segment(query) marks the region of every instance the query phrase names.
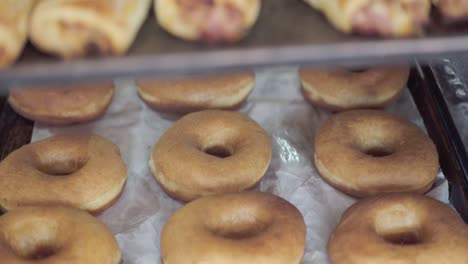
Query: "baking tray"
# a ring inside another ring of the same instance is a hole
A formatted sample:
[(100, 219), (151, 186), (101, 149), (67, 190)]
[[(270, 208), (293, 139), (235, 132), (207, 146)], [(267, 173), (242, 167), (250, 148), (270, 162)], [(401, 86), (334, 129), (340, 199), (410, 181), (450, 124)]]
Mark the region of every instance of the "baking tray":
[[(451, 203), (456, 209), (468, 224), (468, 166), (466, 156), (466, 152), (463, 152), (464, 148), (460, 148), (461, 140), (443, 97), (437, 82), (430, 68), (418, 66), (411, 71), (408, 86), (430, 136), (436, 144), (440, 158), (440, 165), (449, 183), (450, 199)], [(8, 105), (5, 98), (0, 98), (0, 160), (6, 157), (9, 153), (25, 144), (30, 142), (34, 124), (17, 115)]]
[(42, 81), (71, 81), (82, 80), (84, 76), (88, 79), (126, 77), (147, 74), (171, 74), (194, 73), (203, 71), (228, 70), (248, 66), (258, 66), (278, 64), (307, 64), (324, 66), (373, 64), (377, 63), (404, 62), (417, 58), (426, 61), (435, 57), (468, 51), (468, 40), (467, 27), (453, 26), (444, 26), (436, 17), (428, 28), (425, 37), (418, 37), (403, 39), (383, 39), (346, 35), (335, 30), (322, 15), (300, 0), (264, 0), (261, 14), (258, 22), (248, 37), (236, 45), (208, 45), (184, 42), (169, 35), (157, 26), (153, 14), (147, 19), (128, 55), (123, 57), (91, 58), (64, 62), (40, 53), (29, 44), (17, 64), (0, 72), (0, 89), (6, 89), (7, 84), (15, 84)]

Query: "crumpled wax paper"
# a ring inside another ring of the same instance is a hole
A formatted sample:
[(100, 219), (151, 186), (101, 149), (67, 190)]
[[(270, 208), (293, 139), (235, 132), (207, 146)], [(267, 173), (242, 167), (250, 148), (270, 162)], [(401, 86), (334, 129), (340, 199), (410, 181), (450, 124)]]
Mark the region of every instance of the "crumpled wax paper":
[[(247, 114), (256, 121), (271, 135), (273, 151), (271, 164), (258, 188), (262, 191), (269, 192), (282, 197), (294, 204), (303, 214), (307, 227), (307, 239), (305, 253), (302, 264), (316, 264), (329, 263), (326, 251), (326, 245), (330, 234), (338, 222), (342, 212), (357, 200), (336, 190), (324, 182), (319, 176), (313, 162), (315, 130), (330, 116), (328, 112), (305, 102), (299, 90), (299, 81), (296, 67), (277, 67), (256, 71), (256, 87), (246, 103), (238, 110)], [(138, 98), (134, 81), (118, 80), (116, 84), (116, 93), (109, 109), (103, 117), (94, 122), (64, 127), (50, 127), (39, 124), (34, 127), (33, 141), (57, 134), (72, 133), (94, 133), (104, 136), (119, 146), (123, 157), (128, 167), (128, 178), (123, 194), (115, 204), (99, 216), (114, 232), (122, 250), (124, 263), (129, 264), (160, 263), (160, 233), (165, 223), (174, 211), (183, 204), (172, 199), (166, 195), (153, 178), (148, 166), (151, 150), (160, 137), (181, 115), (157, 113), (149, 108)], [(424, 129), (423, 122), (407, 90), (400, 99), (387, 110), (413, 122)], [(428, 195), (448, 203), (448, 185), (443, 175), (439, 173), (435, 186)]]

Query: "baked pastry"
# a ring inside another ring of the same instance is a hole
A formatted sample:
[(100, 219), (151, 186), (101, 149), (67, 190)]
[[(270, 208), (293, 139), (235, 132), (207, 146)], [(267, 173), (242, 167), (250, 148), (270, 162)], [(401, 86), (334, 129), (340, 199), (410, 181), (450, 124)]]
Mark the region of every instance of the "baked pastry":
[(409, 75), (409, 67), (377, 67), (359, 71), (345, 70), (320, 70), (302, 67), (299, 72), (301, 81), (301, 89), (305, 98), (312, 103), (320, 106), (332, 111), (340, 111), (364, 108), (382, 108), (392, 103), (399, 97), (406, 86)]
[(120, 155), (118, 147), (105, 138), (95, 135), (63, 135), (55, 136), (26, 145), (8, 155), (0, 164), (0, 208), (6, 212), (23, 206), (42, 205), (64, 205), (71, 206), (94, 213), (99, 213), (112, 205), (120, 196), (127, 178), (127, 171), (126, 166)]
[(264, 175), (271, 161), (271, 141), (264, 129), (247, 116), (240, 113), (216, 110), (207, 110), (186, 115), (178, 121), (160, 138), (159, 142), (155, 145), (149, 162), (151, 170), (155, 178), (162, 187), (171, 197), (183, 201), (190, 201), (208, 195), (241, 191), (253, 187)]
[(386, 264), (390, 263), (407, 264), (439, 264), (443, 263), (458, 264), (468, 263), (468, 227), (456, 212), (447, 205), (426, 196), (414, 194), (389, 194), (381, 196), (373, 197), (359, 201), (348, 209), (343, 215), (340, 222), (330, 237), (328, 244), (328, 252), (332, 264)]
[(230, 194), (211, 196), (198, 199), (177, 210), (166, 223), (161, 234), (161, 250), (162, 262), (166, 264), (174, 263), (181, 264), (197, 263), (212, 264), (222, 263), (227, 264), (299, 264), (304, 253), (306, 228), (303, 217), (297, 208), (285, 200), (267, 193), (253, 192)]
[(40, 0), (35, 8), (30, 21), (30, 39), (35, 46), (45, 52), (67, 58), (100, 55), (120, 55), (125, 53), (133, 42), (150, 9), (151, 0), (79, 0)]
[(111, 231), (102, 222), (83, 211), (65, 207), (41, 206), (43, 207), (25, 207), (10, 212), (0, 217), (0, 260), (6, 264), (23, 264), (30, 263), (53, 264), (61, 263), (74, 264), (121, 264), (121, 251)]
[(28, 21), (30, 13), (36, 1), (37, 0), (2, 0), (0, 7), (0, 68), (10, 65), (18, 58), (22, 51), (27, 39)]
[(8, 101), (11, 106), (17, 113), (26, 118), (35, 121), (52, 125), (67, 125), (94, 120), (104, 114), (111, 102), (114, 92), (114, 84), (111, 81), (91, 84), (77, 85), (72, 85), (65, 88), (58, 86), (44, 86), (28, 89), (23, 88), (19, 89), (11, 89)]
[(468, 18), (468, 2), (464, 0), (433, 0), (434, 5), (438, 8), (439, 11), (446, 19), (451, 20), (467, 20)]
[(309, 4), (323, 13), (336, 28), (346, 33), (355, 33), (377, 35), (389, 37), (401, 37), (413, 35), (421, 32), (425, 24), (429, 22), (431, 4), (430, 0), (344, 0), (304, 0)]
[(159, 111), (184, 113), (198, 111), (208, 109), (232, 109), (242, 104), (254, 88), (255, 76), (253, 72), (238, 73), (217, 75), (201, 76), (191, 78), (175, 79), (143, 79), (137, 81), (139, 95), (149, 106)]
[(255, 23), (260, 13), (261, 0), (155, 0), (154, 7), (157, 20), (160, 26), (173, 35), (186, 40), (192, 41), (217, 42), (236, 42), (243, 38)]
[(439, 167), (437, 150), (432, 140), (413, 124), (383, 111), (371, 110), (353, 110), (339, 113), (331, 117), (318, 129), (315, 140), (315, 164), (321, 177), (332, 186), (341, 191), (355, 197), (365, 197), (383, 193), (400, 192), (411, 192), (424, 193), (432, 187), (438, 173)]

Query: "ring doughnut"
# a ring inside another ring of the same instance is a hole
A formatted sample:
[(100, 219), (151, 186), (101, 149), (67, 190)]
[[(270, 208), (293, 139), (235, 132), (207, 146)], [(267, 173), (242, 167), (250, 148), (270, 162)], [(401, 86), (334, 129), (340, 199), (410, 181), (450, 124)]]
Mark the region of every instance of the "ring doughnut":
[(0, 257), (2, 263), (15, 264), (37, 263), (46, 264), (64, 263), (71, 264), (121, 264), (121, 252), (111, 231), (101, 222), (84, 211), (60, 206), (55, 207), (45, 206), (43, 207), (24, 207), (10, 212), (0, 217)]
[(419, 194), (389, 194), (381, 196), (373, 197), (361, 200), (347, 210), (329, 240), (328, 245), (329, 256), (332, 264), (381, 264), (394, 263), (405, 264), (438, 264), (442, 263), (461, 264), (468, 263), (468, 228), (458, 214), (448, 206), (434, 199)]
[[(269, 165), (271, 158), (271, 144), (269, 136), (258, 124), (245, 115), (235, 112), (215, 110), (207, 110), (186, 115), (172, 126), (160, 139), (154, 147), (150, 161), (150, 168), (155, 178), (161, 186), (171, 197), (183, 201), (190, 201), (203, 196), (221, 193), (241, 191), (253, 187), (264, 175)], [(179, 162), (183, 160), (183, 167)]]
[(414, 124), (385, 112), (376, 110), (354, 110), (334, 115), (319, 128), (315, 140), (315, 164), (322, 178), (335, 188), (355, 197), (364, 197), (381, 193), (398, 192), (413, 192), (424, 193), (432, 187), (439, 169), (437, 151), (432, 141)]
[(247, 72), (219, 75), (202, 76), (193, 78), (175, 79), (149, 79), (137, 81), (139, 95), (149, 106), (159, 111), (185, 113), (209, 109), (230, 109), (235, 108), (243, 103), (247, 98), (253, 89), (255, 81), (255, 74), (251, 71)]
[(342, 69), (338, 70), (319, 70), (308, 68), (301, 68), (299, 72), (301, 81), (301, 89), (304, 97), (312, 103), (333, 111), (338, 111), (362, 108), (383, 108), (396, 100), (405, 88), (409, 75), (409, 67), (378, 67), (360, 71), (355, 71)]
[(212, 43), (219, 42), (236, 42), (243, 38), (254, 25), (260, 13), (261, 4), (261, 0), (159, 0), (155, 0), (154, 9), (158, 23), (168, 32), (182, 39), (190, 41), (200, 41)]
[(111, 206), (118, 198), (123, 189), (127, 176), (126, 166), (120, 155), (118, 147), (106, 139), (96, 135), (62, 135), (55, 136), (26, 145), (7, 156), (0, 164), (0, 209), (7, 211), (23, 206), (47, 205), (54, 204), (72, 206), (95, 213), (102, 211)]
[(177, 210), (165, 225), (161, 234), (161, 252), (163, 263), (168, 264), (202, 263), (209, 264), (213, 263), (238, 264), (246, 263), (267, 264), (281, 264), (286, 263), (299, 264), (304, 253), (306, 229), (303, 217), (297, 208), (285, 200), (267, 193), (251, 192), (246, 193), (226, 194), (206, 197), (196, 200)]
[(108, 107), (114, 94), (114, 87), (112, 82), (108, 82), (99, 84), (75, 85), (64, 88), (57, 86), (46, 86), (38, 88), (24, 89), (12, 89), (8, 99), (10, 106), (20, 115), (28, 119), (53, 125), (65, 125), (93, 120), (102, 115)]

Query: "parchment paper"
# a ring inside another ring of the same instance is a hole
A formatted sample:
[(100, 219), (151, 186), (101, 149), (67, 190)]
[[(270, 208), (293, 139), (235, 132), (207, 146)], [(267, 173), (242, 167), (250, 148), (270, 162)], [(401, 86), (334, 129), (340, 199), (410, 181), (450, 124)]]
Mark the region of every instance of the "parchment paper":
[[(329, 235), (337, 224), (343, 211), (356, 200), (333, 189), (320, 178), (313, 164), (314, 142), (315, 129), (331, 114), (305, 102), (299, 91), (299, 83), (296, 67), (282, 67), (257, 70), (256, 86), (247, 103), (239, 110), (247, 114), (265, 128), (272, 138), (273, 152), (272, 162), (259, 187), (261, 191), (270, 192), (286, 199), (298, 207), (304, 216), (307, 227), (307, 239), (305, 256), (302, 263), (311, 264), (328, 263), (326, 248)], [(33, 134), (33, 141), (57, 134), (68, 133), (97, 133), (109, 139), (119, 146), (128, 167), (128, 180), (122, 195), (116, 204), (99, 216), (114, 232), (123, 252), (124, 264), (137, 264), (160, 263), (159, 244), (160, 233), (164, 224), (174, 211), (182, 205), (165, 194), (152, 177), (148, 165), (151, 150), (160, 137), (180, 116), (171, 114), (161, 114), (150, 109), (138, 98), (134, 81), (116, 81), (116, 95), (107, 113), (100, 119), (91, 123), (58, 128), (36, 125)], [(408, 92), (387, 110), (408, 119), (423, 128), (422, 120)], [(434, 189), (428, 194), (448, 203), (448, 185), (440, 172)]]

